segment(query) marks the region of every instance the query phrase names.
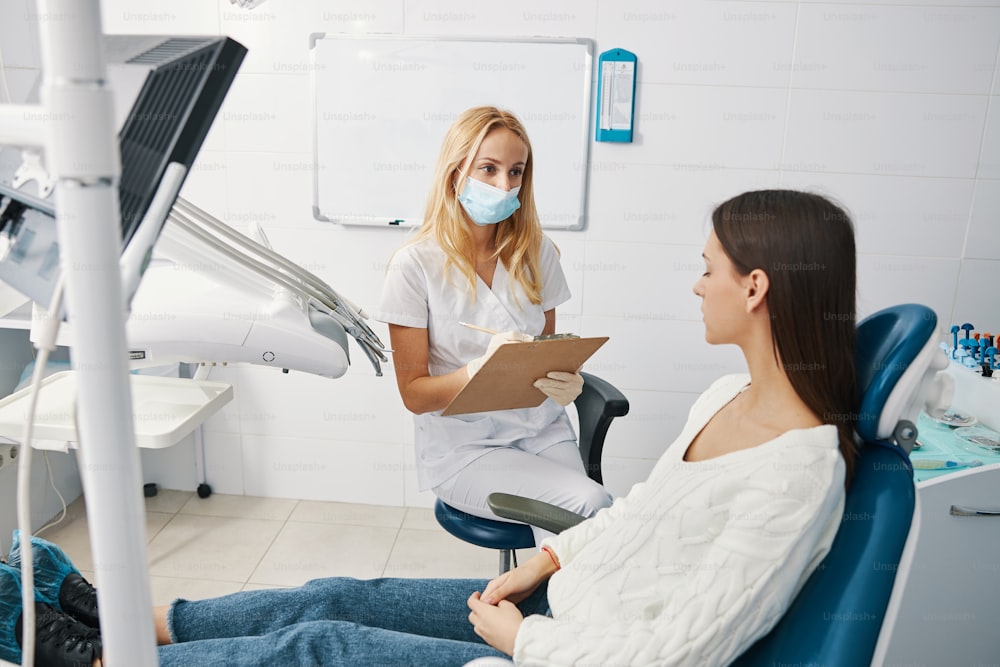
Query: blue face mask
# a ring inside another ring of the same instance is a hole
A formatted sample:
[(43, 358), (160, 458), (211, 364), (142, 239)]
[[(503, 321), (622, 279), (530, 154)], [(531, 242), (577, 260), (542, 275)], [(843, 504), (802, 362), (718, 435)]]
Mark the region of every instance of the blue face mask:
[(520, 206), (517, 196), (520, 186), (514, 188), (509, 191), (505, 191), (469, 177), (458, 199), (468, 215), (475, 224), (482, 226), (496, 224), (510, 217)]

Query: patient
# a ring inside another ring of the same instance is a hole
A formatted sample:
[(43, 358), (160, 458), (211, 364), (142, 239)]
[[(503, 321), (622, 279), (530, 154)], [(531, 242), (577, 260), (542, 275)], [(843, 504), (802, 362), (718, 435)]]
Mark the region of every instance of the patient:
[(855, 248), (852, 224), (843, 210), (820, 196), (793, 191), (761, 191), (741, 194), (717, 207), (703, 254), (706, 270), (693, 289), (701, 300), (706, 340), (712, 344), (735, 344), (742, 350), (750, 373), (719, 378), (692, 406), (687, 424), (644, 482), (592, 518), (543, 542), (543, 550), (519, 567), (492, 580), (322, 578), (295, 589), (250, 591), (202, 601), (180, 601), (155, 609), (160, 665), (459, 665), (481, 656), (513, 655), (517, 665), (726, 665), (775, 624), (831, 545), (841, 519), (845, 488), (855, 460), (852, 415), (855, 408)]

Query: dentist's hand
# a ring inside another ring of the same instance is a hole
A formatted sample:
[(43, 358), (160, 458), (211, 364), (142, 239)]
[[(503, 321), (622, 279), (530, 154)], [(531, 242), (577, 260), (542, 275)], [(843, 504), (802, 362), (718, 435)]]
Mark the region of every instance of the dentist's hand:
[(490, 341), (487, 350), (483, 355), (472, 360), (467, 364), (466, 369), (469, 378), (471, 379), (482, 367), (485, 363), (495, 352), (502, 345), (514, 342), (529, 342), (533, 340), (533, 337), (527, 334), (512, 331), (495, 334)]
[(564, 407), (574, 401), (582, 392), (584, 381), (579, 373), (555, 371), (548, 373), (546, 377), (536, 380), (532, 385)]

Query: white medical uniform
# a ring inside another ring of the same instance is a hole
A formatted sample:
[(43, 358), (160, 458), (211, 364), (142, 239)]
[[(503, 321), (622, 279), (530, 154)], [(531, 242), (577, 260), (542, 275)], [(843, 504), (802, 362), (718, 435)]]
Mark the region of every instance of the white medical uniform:
[[(459, 325), (466, 321), (499, 332), (516, 331), (539, 336), (545, 324), (545, 312), (567, 301), (571, 295), (552, 240), (543, 237), (541, 256), (542, 303), (532, 305), (520, 285), (511, 279), (502, 262), (497, 263), (491, 290), (479, 277), (474, 302), (465, 277), (453, 266), (445, 273), (446, 255), (433, 238), (405, 246), (395, 253), (387, 270), (379, 309), (373, 315), (377, 320), (396, 325), (428, 329), (429, 350), (428, 371), (433, 376), (446, 374), (462, 367), (486, 351), (491, 335)], [(417, 471), (420, 490), (435, 489), (484, 456), (500, 449), (514, 449), (534, 455), (561, 443), (561, 463), (574, 465), (576, 471), (561, 465), (570, 484), (552, 478), (548, 460), (533, 466), (499, 462), (493, 465), (493, 479), (488, 485), (474, 484), (489, 492), (502, 490), (531, 492), (522, 486), (514, 488), (498, 483), (499, 478), (522, 478), (536, 475), (549, 477), (536, 485), (564, 491), (577, 482), (589, 490), (584, 495), (597, 496), (597, 509), (611, 502), (604, 489), (585, 476), (576, 445), (576, 436), (564, 408), (550, 398), (537, 407), (441, 417), (440, 411), (414, 415)], [(462, 509), (494, 518), (485, 505), (485, 496), (464, 502), (443, 498)], [(569, 509), (578, 504), (549, 499)]]

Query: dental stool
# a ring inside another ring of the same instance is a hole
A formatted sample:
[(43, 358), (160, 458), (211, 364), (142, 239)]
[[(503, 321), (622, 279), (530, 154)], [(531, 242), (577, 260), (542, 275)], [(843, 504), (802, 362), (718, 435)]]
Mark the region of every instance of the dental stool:
[[(602, 485), (601, 460), (606, 434), (613, 419), (628, 414), (629, 403), (626, 397), (610, 383), (589, 373), (580, 372), (584, 379), (583, 390), (574, 402), (578, 416), (580, 453), (588, 476)], [(477, 517), (456, 509), (438, 499), (435, 503), (434, 510), (437, 521), (447, 532), (464, 541), (485, 548), (500, 550), (499, 570), (501, 574), (509, 570), (512, 562), (516, 566), (516, 549), (533, 548), (535, 544), (531, 527), (522, 523), (513, 523)], [(548, 514), (549, 518), (554, 517), (579, 521), (583, 519), (577, 515), (555, 507)], [(566, 526), (562, 523), (557, 523), (561, 529)]]

